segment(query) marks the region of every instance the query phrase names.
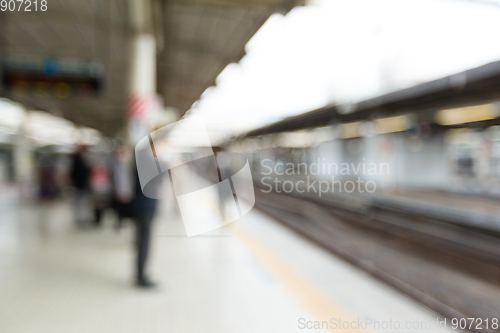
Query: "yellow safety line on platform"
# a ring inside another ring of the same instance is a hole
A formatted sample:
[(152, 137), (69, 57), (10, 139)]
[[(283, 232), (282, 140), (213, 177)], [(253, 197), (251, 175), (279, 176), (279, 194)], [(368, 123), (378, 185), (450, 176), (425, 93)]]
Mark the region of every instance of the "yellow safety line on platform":
[[(325, 321), (330, 323), (330, 319), (335, 318), (344, 322), (357, 322), (357, 319), (348, 314), (337, 305), (333, 301), (329, 299), (309, 281), (290, 268), (274, 254), (272, 250), (240, 227), (232, 225), (231, 230), (251, 251), (260, 261), (298, 300), (317, 320), (321, 322)], [(335, 329), (328, 325), (329, 329), (326, 331), (335, 332), (343, 331), (352, 332), (361, 332), (368, 333), (367, 329)]]

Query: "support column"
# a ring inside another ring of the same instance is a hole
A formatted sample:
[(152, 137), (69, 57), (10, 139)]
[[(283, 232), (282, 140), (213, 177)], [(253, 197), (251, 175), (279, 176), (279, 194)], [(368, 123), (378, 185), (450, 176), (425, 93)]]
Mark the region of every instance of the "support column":
[(129, 0), (130, 2), (132, 29), (131, 51), (129, 96), (128, 133), (130, 143), (134, 145), (138, 141), (152, 130), (151, 126), (154, 119), (153, 114), (158, 105), (158, 98), (156, 92), (156, 39), (154, 33), (154, 27), (151, 0)]

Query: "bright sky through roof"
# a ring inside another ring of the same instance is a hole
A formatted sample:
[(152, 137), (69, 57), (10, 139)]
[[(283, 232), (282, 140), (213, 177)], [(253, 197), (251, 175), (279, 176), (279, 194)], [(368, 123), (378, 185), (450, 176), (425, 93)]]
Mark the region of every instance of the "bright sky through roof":
[(247, 55), (237, 64), (230, 64), (219, 76), (216, 81), (217, 86), (208, 88), (191, 110), (192, 114), (203, 114), (214, 144), (228, 136), (233, 135), (297, 114), (327, 105), (358, 101), (472, 68), (500, 59), (500, 45), (497, 41), (500, 27), (500, 6), (484, 3), (453, 0), (355, 0), (348, 1), (318, 0), (305, 7), (297, 7), (285, 16), (274, 14), (246, 45)]

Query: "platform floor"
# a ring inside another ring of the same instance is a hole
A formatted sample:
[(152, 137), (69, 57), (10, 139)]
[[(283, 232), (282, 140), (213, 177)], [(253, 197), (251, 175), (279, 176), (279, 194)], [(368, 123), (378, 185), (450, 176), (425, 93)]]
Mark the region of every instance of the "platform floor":
[(154, 290), (143, 290), (133, 287), (133, 228), (129, 223), (119, 232), (113, 229), (113, 215), (108, 213), (101, 228), (79, 229), (72, 223), (72, 202), (60, 200), (48, 203), (21, 203), (16, 196), (2, 195), (0, 206), (0, 333), (45, 332), (134, 332), (218, 332), (336, 332), (341, 329), (328, 325), (347, 321), (355, 323), (348, 332), (430, 332), (445, 331), (437, 327), (436, 315), (402, 295), (298, 236), (272, 219), (255, 209), (239, 221), (208, 234), (187, 238), (179, 214), (172, 203), (163, 202), (155, 222), (152, 255), (149, 265), (152, 277), (161, 284)]

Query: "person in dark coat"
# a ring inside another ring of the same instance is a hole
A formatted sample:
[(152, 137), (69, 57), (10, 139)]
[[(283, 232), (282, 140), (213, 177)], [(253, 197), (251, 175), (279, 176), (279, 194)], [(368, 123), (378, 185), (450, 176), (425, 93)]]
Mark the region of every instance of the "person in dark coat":
[(75, 207), (75, 218), (78, 224), (82, 224), (84, 222), (86, 210), (85, 204), (88, 199), (89, 195), (89, 184), (90, 168), (85, 158), (86, 149), (84, 146), (80, 146), (73, 155), (72, 160), (72, 167), (70, 175), (71, 181), (77, 192), (76, 194)]
[(113, 169), (114, 201), (114, 206), (118, 216), (118, 226), (121, 226), (121, 222), (123, 218), (132, 218), (136, 223), (136, 285), (140, 287), (149, 288), (156, 286), (146, 275), (145, 270), (149, 252), (152, 222), (156, 211), (157, 200), (146, 197), (142, 191), (138, 175), (137, 167), (133, 160), (133, 155), (129, 148), (125, 145), (121, 145), (116, 149), (115, 160)]
[(136, 265), (137, 271), (137, 278), (136, 283), (138, 286), (147, 288), (154, 287), (156, 284), (149, 280), (145, 273), (145, 268), (149, 251), (152, 222), (156, 211), (157, 200), (146, 197), (142, 192), (138, 176), (137, 170), (135, 167), (135, 196), (133, 202), (133, 209), (137, 225), (136, 233), (137, 247), (137, 260)]

